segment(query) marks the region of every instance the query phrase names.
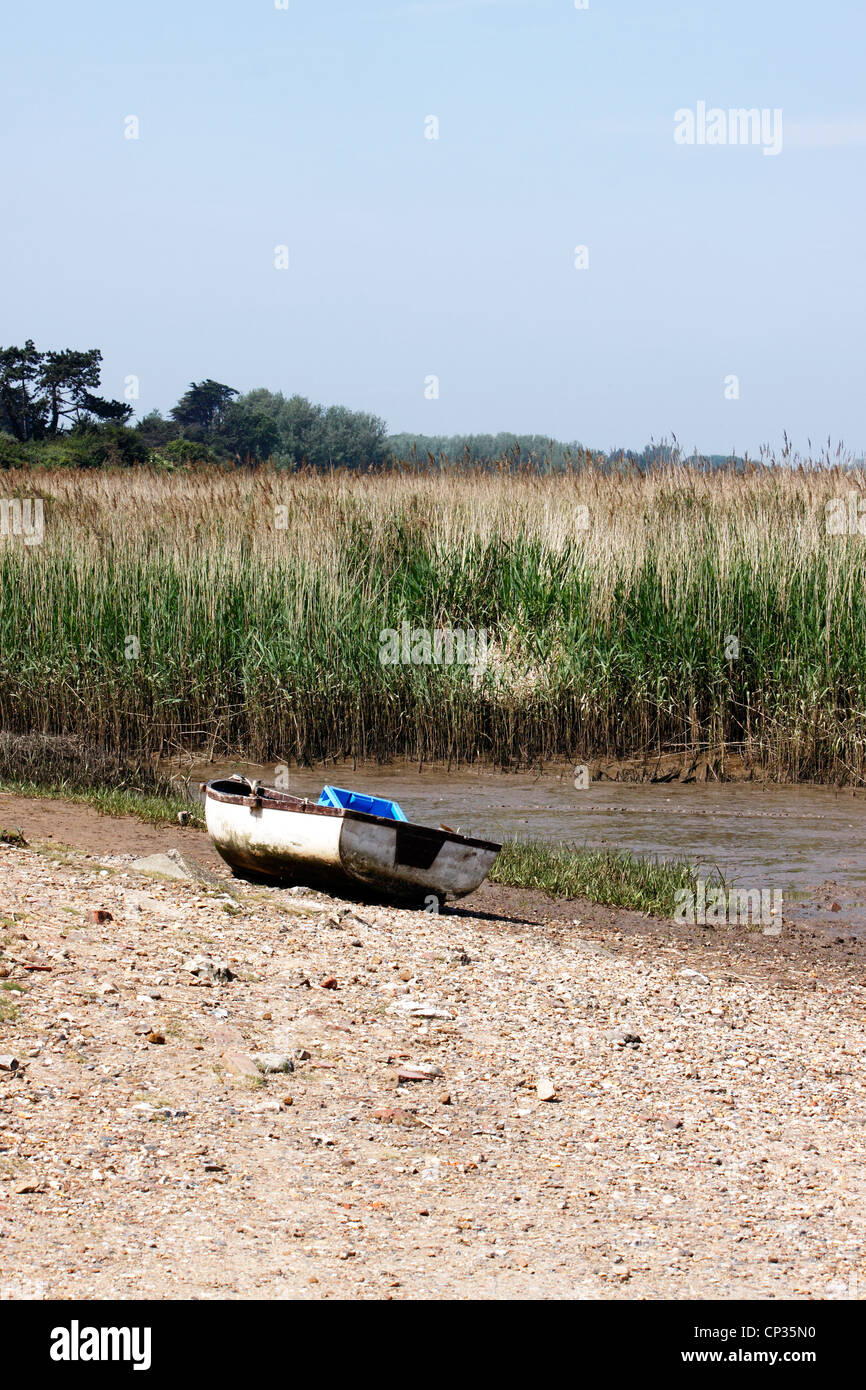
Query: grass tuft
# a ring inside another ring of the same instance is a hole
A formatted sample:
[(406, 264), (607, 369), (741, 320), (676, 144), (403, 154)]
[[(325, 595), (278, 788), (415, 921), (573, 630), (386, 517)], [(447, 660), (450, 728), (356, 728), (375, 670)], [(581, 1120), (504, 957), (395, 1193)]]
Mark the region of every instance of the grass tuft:
[(626, 852), (580, 848), (567, 845), (512, 840), (505, 843), (489, 877), (492, 882), (507, 886), (541, 890), (555, 897), (584, 898), (597, 903), (669, 917), (675, 913), (677, 891), (684, 890), (696, 891), (697, 871), (691, 864), (675, 860), (643, 859)]

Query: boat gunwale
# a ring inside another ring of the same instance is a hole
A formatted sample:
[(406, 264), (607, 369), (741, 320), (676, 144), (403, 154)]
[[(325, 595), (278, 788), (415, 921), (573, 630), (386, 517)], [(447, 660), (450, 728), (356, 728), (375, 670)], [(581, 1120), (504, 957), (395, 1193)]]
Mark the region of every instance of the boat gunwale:
[(219, 786), (225, 786), (231, 779), (221, 778), (204, 784), (205, 796), (221, 802), (246, 806), (251, 809), (264, 808), (356, 820), (389, 828), (402, 827), (422, 835), (437, 838), (442, 844), (447, 841), (499, 854), (502, 848), (501, 843), (478, 839), (408, 821), (400, 822), (388, 817), (381, 817), (354, 809), (321, 805), (306, 798), (300, 798), (274, 788), (263, 786), (259, 792), (253, 792), (251, 786), (249, 795), (229, 793), (215, 790)]

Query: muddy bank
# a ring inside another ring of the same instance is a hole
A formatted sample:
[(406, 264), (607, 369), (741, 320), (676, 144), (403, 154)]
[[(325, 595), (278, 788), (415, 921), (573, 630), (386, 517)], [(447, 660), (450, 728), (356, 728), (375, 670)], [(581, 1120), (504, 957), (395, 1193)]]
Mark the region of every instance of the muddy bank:
[[(578, 768), (585, 769), (588, 782), (646, 783), (650, 784), (757, 783), (763, 786), (819, 786), (846, 787), (850, 782), (793, 782), (772, 780), (761, 766), (738, 752), (699, 750), (615, 758), (588, 754), (582, 759), (558, 759), (536, 764), (480, 764), (469, 762), (418, 762), (400, 758), (381, 764), (359, 762), (355, 759), (331, 759), (311, 766), (320, 773), (368, 770), (376, 774), (384, 771), (407, 775), (416, 772), (435, 777), (457, 775), (554, 777), (572, 780)], [(193, 782), (223, 775), (226, 769), (273, 768), (273, 764), (252, 764), (239, 755), (233, 760), (224, 755), (206, 762), (193, 752), (181, 757), (160, 760), (160, 768), (170, 775), (181, 773)], [(291, 765), (290, 773), (303, 772), (307, 765)]]
[(29, 842), (54, 842), (59, 846), (68, 846), (90, 855), (129, 853), (138, 856), (193, 847), (196, 857), (213, 869), (225, 867), (205, 832), (178, 826), (152, 826), (132, 817), (115, 817), (101, 814), (89, 806), (47, 798), (23, 798), (7, 792), (0, 792), (0, 826), (20, 828)]

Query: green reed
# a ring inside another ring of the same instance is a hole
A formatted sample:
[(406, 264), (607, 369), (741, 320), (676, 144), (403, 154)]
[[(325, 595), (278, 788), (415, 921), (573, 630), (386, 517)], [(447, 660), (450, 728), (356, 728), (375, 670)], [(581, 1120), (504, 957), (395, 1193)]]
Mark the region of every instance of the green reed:
[[(859, 489), (859, 476), (836, 469), (777, 469), (710, 476), (680, 466), (646, 478), (596, 474), (444, 477), (195, 473), (190, 475), (8, 473), (0, 495), (44, 498), (45, 540), (31, 547), (13, 535), (0, 540), (0, 730), (63, 735), (122, 754), (165, 755), (193, 749), (275, 762), (345, 756), (524, 764), (563, 757), (576, 760), (704, 753), (720, 776), (735, 753), (764, 776), (859, 782), (866, 776), (866, 540), (858, 534), (828, 535), (824, 520), (827, 500)], [(492, 642), (485, 668), (381, 663), (379, 633), (407, 621), (414, 628), (487, 629)]]

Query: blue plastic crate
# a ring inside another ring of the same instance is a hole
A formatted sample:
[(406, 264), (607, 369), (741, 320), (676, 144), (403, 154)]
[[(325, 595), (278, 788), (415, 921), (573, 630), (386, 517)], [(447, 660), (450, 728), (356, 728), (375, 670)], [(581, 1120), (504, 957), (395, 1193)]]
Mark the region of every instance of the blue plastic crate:
[(325, 786), (318, 800), (318, 804), (353, 810), (385, 818), (406, 822), (407, 818), (398, 804), (391, 800), (332, 786)]

